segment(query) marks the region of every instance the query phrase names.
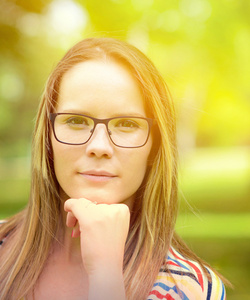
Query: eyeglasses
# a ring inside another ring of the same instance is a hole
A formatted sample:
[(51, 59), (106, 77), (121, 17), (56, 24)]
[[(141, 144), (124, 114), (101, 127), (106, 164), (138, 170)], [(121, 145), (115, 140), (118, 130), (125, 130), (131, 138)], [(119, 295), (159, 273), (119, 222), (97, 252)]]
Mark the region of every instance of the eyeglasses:
[(57, 141), (64, 144), (75, 145), (81, 145), (87, 143), (91, 139), (97, 124), (103, 124), (105, 125), (110, 139), (115, 146), (126, 148), (136, 148), (144, 146), (148, 140), (151, 128), (153, 123), (153, 119), (140, 117), (125, 116), (103, 119), (99, 119), (80, 114), (66, 113), (50, 113), (50, 119), (52, 126), (54, 135)]

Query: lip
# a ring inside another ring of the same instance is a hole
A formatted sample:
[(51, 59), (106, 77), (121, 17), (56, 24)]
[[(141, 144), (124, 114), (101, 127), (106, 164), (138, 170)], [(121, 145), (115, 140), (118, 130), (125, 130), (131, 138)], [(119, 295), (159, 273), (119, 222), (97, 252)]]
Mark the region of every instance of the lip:
[(87, 170), (89, 171), (79, 172), (80, 176), (81, 175), (85, 178), (91, 181), (98, 182), (103, 182), (111, 180), (117, 177), (119, 177), (118, 176), (112, 173), (102, 170)]

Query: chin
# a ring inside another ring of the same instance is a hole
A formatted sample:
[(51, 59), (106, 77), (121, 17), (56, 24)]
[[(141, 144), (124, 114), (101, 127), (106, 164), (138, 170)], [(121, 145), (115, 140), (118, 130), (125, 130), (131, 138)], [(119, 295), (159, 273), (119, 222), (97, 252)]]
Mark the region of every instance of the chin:
[(69, 192), (71, 191), (67, 192), (69, 193), (63, 192), (62, 198), (64, 199), (68, 199), (72, 198), (73, 199), (77, 199), (84, 198), (93, 202), (101, 203), (106, 204), (104, 203), (109, 204), (118, 203), (120, 202), (116, 200), (118, 199), (112, 199), (114, 195), (110, 196), (109, 194), (105, 194), (104, 192), (99, 193), (95, 191), (93, 192), (89, 192), (85, 190), (83, 191), (79, 191), (79, 190), (76, 192)]
[(112, 197), (111, 197), (107, 195), (107, 196), (95, 194), (94, 195), (92, 194), (85, 194), (78, 198), (84, 198), (93, 202), (96, 202), (100, 204), (102, 203), (103, 204), (115, 204), (120, 203), (119, 199), (112, 199)]
[(61, 190), (60, 195), (61, 195), (61, 199), (66, 200), (71, 199), (69, 198), (76, 199), (84, 198), (93, 202), (97, 202), (99, 204), (117, 204), (122, 203), (126, 204), (131, 208), (133, 204), (134, 200), (134, 195), (131, 196), (117, 197), (117, 193), (114, 191), (110, 192), (106, 192), (102, 190), (98, 191), (96, 188), (94, 191), (89, 191), (85, 189), (83, 190), (78, 190), (77, 192), (71, 191), (66, 192), (63, 190)]

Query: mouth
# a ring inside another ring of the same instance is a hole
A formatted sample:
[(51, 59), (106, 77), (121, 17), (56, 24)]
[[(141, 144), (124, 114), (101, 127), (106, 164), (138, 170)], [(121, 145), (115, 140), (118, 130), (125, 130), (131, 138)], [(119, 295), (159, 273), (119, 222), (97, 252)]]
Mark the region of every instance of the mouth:
[(93, 170), (89, 170), (89, 171), (80, 172), (79, 174), (83, 176), (86, 179), (90, 181), (99, 182), (104, 182), (109, 181), (117, 177), (119, 177), (118, 176), (112, 173), (108, 173), (110, 172), (100, 170), (100, 171)]

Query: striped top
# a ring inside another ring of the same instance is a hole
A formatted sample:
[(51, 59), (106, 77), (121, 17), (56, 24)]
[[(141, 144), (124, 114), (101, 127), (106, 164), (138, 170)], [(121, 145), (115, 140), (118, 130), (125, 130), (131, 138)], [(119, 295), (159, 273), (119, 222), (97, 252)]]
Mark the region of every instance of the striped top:
[[(182, 255), (173, 248), (171, 248), (166, 259), (166, 263), (168, 268), (167, 272), (165, 266), (162, 266), (147, 300), (212, 300), (226, 300), (226, 295), (224, 285), (218, 276), (214, 272), (207, 268), (207, 269), (211, 276), (211, 281), (208, 280), (198, 263), (190, 260), (185, 259)], [(6, 238), (0, 241), (0, 248), (4, 242)]]
[(166, 259), (166, 263), (168, 268), (166, 272), (166, 268), (162, 267), (159, 273), (152, 289), (147, 299), (148, 300), (157, 300), (161, 299), (174, 300), (225, 300), (226, 298), (225, 288), (220, 278), (211, 270), (207, 268), (208, 271), (211, 276), (211, 280), (209, 281), (198, 263), (185, 258), (178, 252), (175, 249), (171, 248)]

